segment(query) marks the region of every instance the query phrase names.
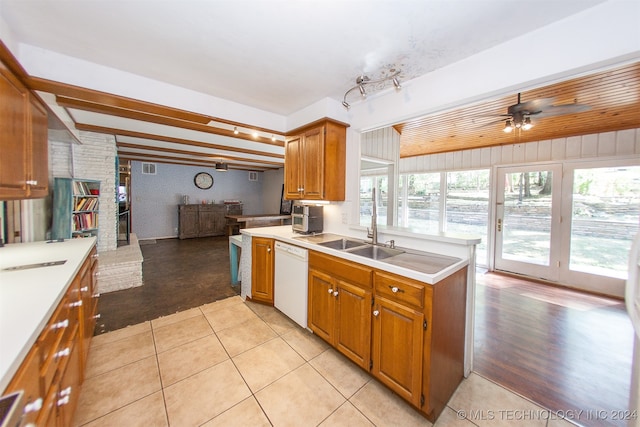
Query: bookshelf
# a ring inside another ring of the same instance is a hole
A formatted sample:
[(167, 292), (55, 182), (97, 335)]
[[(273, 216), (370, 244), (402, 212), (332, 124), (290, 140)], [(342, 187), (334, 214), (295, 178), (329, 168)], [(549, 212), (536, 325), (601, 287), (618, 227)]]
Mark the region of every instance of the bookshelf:
[(100, 181), (63, 178), (55, 178), (53, 201), (53, 214), (52, 239), (62, 239), (93, 236), (97, 236), (99, 223), (99, 207)]

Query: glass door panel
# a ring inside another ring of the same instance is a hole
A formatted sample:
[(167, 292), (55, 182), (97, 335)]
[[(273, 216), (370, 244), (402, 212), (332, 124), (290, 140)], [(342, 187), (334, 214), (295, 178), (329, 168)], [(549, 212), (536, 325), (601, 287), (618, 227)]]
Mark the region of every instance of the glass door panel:
[(496, 236), (495, 246), (496, 250), (495, 263), (496, 269), (521, 273), (548, 279), (556, 279), (558, 275), (558, 262), (560, 250), (559, 223), (561, 169), (560, 165), (526, 166), (525, 167), (499, 168), (497, 174), (498, 186), (495, 232)]

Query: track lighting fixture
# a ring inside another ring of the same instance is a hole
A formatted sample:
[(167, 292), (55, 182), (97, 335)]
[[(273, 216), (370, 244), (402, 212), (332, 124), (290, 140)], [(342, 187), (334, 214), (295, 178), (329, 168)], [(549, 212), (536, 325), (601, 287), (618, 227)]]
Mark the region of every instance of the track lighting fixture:
[(234, 127), (234, 134), (237, 135), (239, 134), (238, 128), (236, 127)]
[(271, 139), (274, 143), (276, 140), (276, 139), (275, 135), (272, 135)]
[(358, 76), (356, 79), (356, 85), (349, 89), (344, 95), (342, 103), (345, 109), (350, 110), (350, 105), (347, 98), (350, 93), (358, 89), (362, 98), (366, 98), (368, 92), (364, 87), (371, 84), (374, 90), (380, 90), (384, 88), (386, 81), (391, 80), (396, 90), (400, 90), (402, 86), (401, 85), (398, 77), (401, 72), (400, 70), (396, 71), (391, 69), (392, 74), (376, 80), (371, 80), (368, 76), (364, 75)]

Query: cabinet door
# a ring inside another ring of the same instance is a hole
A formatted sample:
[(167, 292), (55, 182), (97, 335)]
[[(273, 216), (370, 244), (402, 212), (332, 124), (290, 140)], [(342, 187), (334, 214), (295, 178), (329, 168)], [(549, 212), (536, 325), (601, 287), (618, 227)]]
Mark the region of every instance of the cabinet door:
[(372, 374), (406, 400), (420, 408), (421, 385), (422, 375), (423, 325), (424, 317), (422, 313), (404, 306), (382, 297), (377, 297), (374, 308), (373, 331), (373, 352), (372, 359), (373, 363)]
[(304, 134), (304, 147), (302, 164), (304, 165), (302, 170), (303, 174), (303, 198), (306, 199), (320, 200), (324, 198), (324, 126), (310, 130)]
[(48, 193), (48, 124), (47, 111), (37, 101), (32, 99), (30, 103), (31, 120), (30, 123), (30, 154), (28, 157), (31, 161), (30, 167), (29, 184), (29, 197), (37, 198), (46, 197)]
[(200, 207), (198, 214), (198, 236), (203, 237), (216, 235), (216, 224), (220, 221), (217, 217), (221, 215), (215, 210), (213, 206), (205, 206)]
[(285, 144), (285, 175), (284, 179), (285, 183), (285, 199), (301, 199), (303, 184), (302, 170), (304, 158), (303, 153), (303, 136), (296, 136), (287, 140)]
[(332, 295), (335, 291), (334, 279), (328, 275), (322, 272), (313, 269), (309, 269), (308, 282), (308, 326), (315, 334), (332, 344), (333, 340), (335, 323), (335, 302), (336, 298)]
[(371, 342), (371, 316), (372, 292), (342, 281), (337, 281), (336, 298), (336, 315), (335, 346), (339, 351), (364, 369), (369, 370)]
[(8, 394), (14, 392), (23, 391), (23, 402), (30, 405), (30, 410), (26, 411), (23, 421), (25, 426), (29, 423), (35, 423), (39, 413), (37, 402), (38, 400), (41, 405), (44, 400), (44, 395), (40, 387), (40, 352), (35, 344), (20, 367), (18, 371), (7, 388), (4, 394)]
[(7, 69), (0, 62), (0, 97), (2, 101), (0, 105), (0, 147), (2, 147), (2, 154), (0, 158), (0, 200), (25, 198), (27, 193), (27, 179), (29, 165), (27, 161), (28, 152), (27, 135), (27, 92), (21, 88)]
[(274, 241), (273, 239), (253, 237), (252, 242), (252, 299), (263, 302), (273, 304), (274, 253), (273, 249)]
[(179, 208), (179, 238), (181, 239), (198, 237), (198, 205), (181, 205)]

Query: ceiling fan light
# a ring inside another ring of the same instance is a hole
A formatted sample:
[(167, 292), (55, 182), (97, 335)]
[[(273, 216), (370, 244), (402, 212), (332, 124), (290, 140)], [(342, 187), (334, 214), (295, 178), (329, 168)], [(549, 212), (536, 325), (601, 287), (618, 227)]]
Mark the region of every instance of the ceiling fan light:
[(522, 129), (524, 130), (528, 130), (532, 128), (533, 127), (533, 123), (532, 125), (531, 121), (530, 117), (526, 117), (524, 120), (524, 124), (522, 125)]
[(508, 133), (512, 132), (513, 128), (511, 120), (506, 120), (504, 129), (502, 130), (506, 133)]

